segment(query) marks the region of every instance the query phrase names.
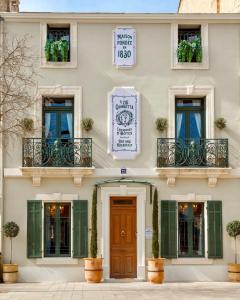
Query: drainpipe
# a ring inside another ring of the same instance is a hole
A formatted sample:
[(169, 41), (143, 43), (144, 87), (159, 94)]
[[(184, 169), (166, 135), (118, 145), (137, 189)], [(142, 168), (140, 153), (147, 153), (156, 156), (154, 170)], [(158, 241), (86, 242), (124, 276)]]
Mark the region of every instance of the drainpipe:
[[(2, 253), (3, 249), (2, 245), (3, 243), (2, 226), (3, 228), (3, 207), (4, 209), (3, 200), (3, 152), (3, 135), (2, 133), (3, 121), (1, 117), (0, 124), (0, 253)], [(4, 52), (4, 18), (0, 16), (0, 64), (2, 64), (4, 60), (3, 56)], [(3, 68), (1, 68), (1, 70), (2, 74), (0, 74), (0, 78), (3, 78)], [(3, 96), (0, 90), (0, 100), (2, 103), (2, 98)], [(0, 113), (2, 116), (2, 105), (0, 109)]]

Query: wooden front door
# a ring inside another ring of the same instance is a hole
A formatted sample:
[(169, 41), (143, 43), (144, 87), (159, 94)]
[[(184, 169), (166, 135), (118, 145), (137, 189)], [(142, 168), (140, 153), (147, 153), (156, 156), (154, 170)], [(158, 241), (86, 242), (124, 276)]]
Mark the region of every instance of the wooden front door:
[(137, 278), (137, 269), (136, 240), (136, 197), (111, 197), (110, 202), (111, 213), (110, 216), (110, 278)]

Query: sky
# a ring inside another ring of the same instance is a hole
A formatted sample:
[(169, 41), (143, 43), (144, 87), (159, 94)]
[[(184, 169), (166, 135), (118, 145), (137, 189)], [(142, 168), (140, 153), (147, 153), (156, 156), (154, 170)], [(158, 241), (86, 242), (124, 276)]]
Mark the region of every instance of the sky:
[(179, 0), (20, 0), (20, 11), (36, 11), (59, 12), (124, 12), (149, 13), (160, 12), (165, 13), (169, 12), (176, 13)]

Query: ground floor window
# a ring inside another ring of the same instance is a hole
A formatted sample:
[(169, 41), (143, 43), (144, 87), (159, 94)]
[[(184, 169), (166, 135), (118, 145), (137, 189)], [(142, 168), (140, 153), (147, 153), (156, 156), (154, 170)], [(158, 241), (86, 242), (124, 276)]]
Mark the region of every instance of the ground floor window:
[(71, 256), (71, 203), (45, 203), (44, 206), (44, 257), (55, 256)]
[(178, 205), (178, 257), (204, 257), (204, 203), (199, 203), (179, 202)]

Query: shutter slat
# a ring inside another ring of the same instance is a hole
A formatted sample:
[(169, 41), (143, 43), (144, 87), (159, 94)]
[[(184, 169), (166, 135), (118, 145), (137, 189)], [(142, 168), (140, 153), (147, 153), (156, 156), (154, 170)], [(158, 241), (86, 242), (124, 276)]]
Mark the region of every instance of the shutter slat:
[(223, 254), (222, 225), (222, 201), (208, 201), (207, 203), (208, 225), (208, 258), (223, 258)]
[(161, 200), (161, 256), (165, 258), (177, 258), (177, 216), (176, 201), (167, 201), (163, 200), (162, 202)]
[(83, 258), (88, 256), (88, 201), (86, 200), (75, 200), (73, 203), (73, 257), (76, 258)]
[(27, 203), (27, 257), (30, 258), (41, 258), (42, 256), (42, 201), (36, 200), (29, 200)]

